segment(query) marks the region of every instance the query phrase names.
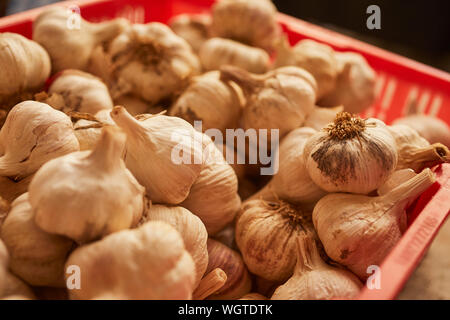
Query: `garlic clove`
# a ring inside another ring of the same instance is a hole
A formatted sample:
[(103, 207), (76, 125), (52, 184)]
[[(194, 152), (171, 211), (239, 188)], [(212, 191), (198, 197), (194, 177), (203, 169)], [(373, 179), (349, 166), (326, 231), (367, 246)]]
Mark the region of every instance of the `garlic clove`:
[(188, 42), (191, 46), (197, 54), (203, 44), (209, 37), (209, 31), (211, 23), (211, 18), (209, 15), (201, 14), (181, 14), (174, 17), (169, 21), (169, 25), (172, 30), (179, 36)]
[(151, 221), (135, 229), (121, 231), (110, 235), (101, 240), (78, 248), (69, 256), (66, 266), (77, 265), (81, 271), (81, 288), (77, 290), (69, 290), (71, 299), (123, 299), (178, 300), (191, 299), (195, 280), (195, 265), (190, 255), (185, 249), (182, 237), (173, 227), (163, 221)]
[(122, 157), (127, 135), (118, 128), (110, 126), (104, 128), (99, 142), (92, 151), (75, 152), (48, 162), (36, 173), (29, 187), (29, 197), (31, 205), (36, 215), (35, 220), (37, 225), (47, 232), (66, 236), (80, 243), (87, 242), (98, 239), (108, 234), (136, 225), (140, 219), (144, 208), (144, 196), (145, 190), (125, 167)]
[(63, 113), (54, 109), (46, 104), (33, 101), (25, 101), (16, 105), (9, 113), (5, 123), (0, 132), (0, 176), (6, 177), (10, 177), (17, 181), (26, 177), (34, 173), (46, 162), (57, 157), (79, 150), (79, 144), (74, 133), (72, 123), (69, 117)]

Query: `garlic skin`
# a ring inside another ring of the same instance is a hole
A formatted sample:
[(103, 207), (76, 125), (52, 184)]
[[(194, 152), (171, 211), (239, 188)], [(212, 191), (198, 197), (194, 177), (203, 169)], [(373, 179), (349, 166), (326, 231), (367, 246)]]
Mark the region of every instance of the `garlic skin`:
[(251, 200), (243, 204), (241, 211), (236, 220), (236, 241), (245, 262), (250, 272), (271, 281), (285, 281), (291, 276), (294, 270), (296, 259), (296, 238), (300, 235), (308, 231), (313, 231), (310, 213), (304, 213), (297, 208), (281, 200), (268, 202), (263, 200)]
[(209, 261), (206, 273), (208, 273), (216, 268), (220, 268), (227, 274), (227, 280), (224, 286), (208, 297), (208, 299), (227, 300), (235, 300), (250, 292), (252, 284), (250, 276), (240, 254), (221, 243), (210, 238), (208, 241), (208, 245)]
[(35, 286), (41, 286), (64, 287), (64, 266), (67, 256), (74, 246), (74, 242), (67, 238), (45, 232), (38, 227), (35, 222), (35, 215), (29, 201), (29, 194), (25, 193), (16, 199), (12, 204), (11, 210), (4, 222), (1, 229), (1, 234), (7, 248), (10, 253), (10, 270), (29, 284)]
[(450, 148), (450, 126), (442, 120), (436, 117), (428, 115), (420, 114), (412, 114), (394, 121), (392, 125), (400, 125), (400, 124), (409, 126), (418, 132), (420, 136), (426, 139), (431, 144), (437, 143), (441, 143)]
[[(111, 40), (123, 31), (129, 23), (124, 19), (112, 19), (114, 20), (98, 23), (90, 23), (80, 17), (75, 15), (72, 11), (61, 7), (54, 7), (45, 10), (33, 21), (33, 40), (37, 42), (44, 47), (51, 57), (52, 71), (54, 73), (67, 69), (87, 70), (94, 48), (101, 44)], [(75, 25), (68, 27), (72, 21)]]
[(124, 106), (131, 115), (136, 116), (142, 114), (157, 114), (163, 112), (165, 109), (161, 106), (156, 106), (158, 105), (152, 106), (147, 102), (135, 96), (130, 94), (131, 95), (124, 95), (114, 100), (114, 105), (117, 106), (117, 105)]
[(195, 265), (190, 255), (185, 249), (182, 237), (173, 227), (163, 221), (150, 221), (136, 229), (121, 231), (110, 235), (99, 241), (78, 248), (69, 257), (66, 266), (75, 265), (81, 268), (81, 289), (74, 289), (69, 291), (70, 299), (119, 299), (180, 300), (191, 299), (195, 280)]
[(196, 287), (202, 278), (206, 271), (208, 266), (208, 251), (207, 246), (208, 234), (204, 225), (200, 219), (185, 208), (177, 206), (152, 205), (146, 216), (146, 221), (163, 221), (169, 224), (177, 230), (183, 239), (187, 252), (189, 252), (195, 264), (196, 269), (195, 286)]
[(241, 300), (268, 300), (268, 298), (258, 293), (249, 293), (238, 299)]
[(1, 227), (9, 212), (11, 207), (9, 201), (6, 200), (0, 196), (0, 237), (1, 235)]
[(330, 46), (311, 40), (307, 39), (299, 41), (296, 45), (291, 48), (287, 38), (284, 38), (277, 43), (277, 56), (274, 65), (277, 68), (285, 66), (296, 66), (305, 69), (313, 75), (317, 83), (317, 99), (319, 99), (333, 91), (336, 85), (336, 81), (338, 76), (338, 64), (333, 50)]
[[(93, 151), (76, 152), (47, 162), (35, 175), (29, 186), (29, 201), (35, 213), (35, 222), (44, 231), (65, 236), (79, 243), (84, 243), (96, 240), (108, 234), (136, 225), (143, 214), (145, 188), (140, 185), (125, 166), (122, 156), (127, 136), (118, 127), (105, 127), (100, 140)], [(74, 181), (73, 177), (78, 177)]]
[(405, 208), (423, 192), (435, 182), (435, 177), (431, 170), (427, 168), (416, 176), (393, 189), (382, 196), (372, 197), (350, 194), (330, 194), (321, 199), (316, 205), (313, 212), (313, 224), (328, 256), (335, 261), (345, 266), (363, 280), (368, 278), (367, 268), (371, 265), (381, 265), (384, 259), (400, 239), (407, 226)]
[[(238, 192), (238, 181), (235, 173), (231, 166), (226, 162), (221, 153), (211, 141), (207, 152), (208, 157), (199, 175), (193, 184), (187, 197), (180, 205), (188, 209), (200, 218), (205, 225), (209, 235), (213, 235), (221, 230), (232, 221), (239, 210), (241, 205), (241, 201)], [(205, 140), (210, 138), (206, 136)]]
[(303, 126), (312, 128), (318, 131), (322, 130), (322, 129), (327, 127), (329, 124), (333, 122), (339, 112), (343, 112), (344, 108), (343, 106), (339, 106), (327, 108), (316, 106), (313, 110), (307, 117)]
[(221, 68), (221, 79), (224, 81), (232, 81), (236, 83), (243, 89), (247, 102), (244, 108), (242, 121), (244, 130), (251, 129), (279, 129), (279, 138), (284, 137), (287, 133), (303, 124), (308, 114), (313, 111), (316, 98), (316, 90), (317, 86), (313, 76), (303, 69), (295, 67), (284, 67), (270, 71), (263, 75), (250, 74), (244, 70), (235, 67), (227, 66)]
[[(7, 272), (5, 280), (5, 284), (2, 296), (0, 293), (0, 298), (4, 299), (6, 298), (9, 300), (32, 300), (37, 299), (33, 292), (31, 288), (23, 281), (19, 278), (10, 272)], [(21, 297), (21, 299), (17, 298)]]
[(397, 187), (398, 186), (416, 176), (417, 174), (411, 169), (402, 169), (394, 172), (392, 174), (386, 182), (378, 188), (377, 192), (379, 196), (385, 195), (386, 194)]
[[(203, 165), (202, 148), (204, 141), (203, 134), (197, 131), (187, 122), (179, 118), (159, 115), (140, 121), (134, 118), (121, 106), (116, 106), (110, 114), (115, 123), (127, 133), (126, 153), (125, 162), (128, 168), (142, 185), (146, 187), (147, 194), (153, 203), (178, 204), (186, 199), (192, 186), (199, 175)], [(176, 163), (173, 158), (174, 154), (178, 157), (179, 147), (183, 152), (183, 159), (187, 159), (189, 163)]]
[(74, 125), (74, 131), (80, 145), (80, 151), (93, 150), (97, 144), (101, 137), (102, 133), (102, 127), (109, 125), (114, 126), (115, 124), (110, 115), (110, 109), (104, 109), (97, 112), (92, 120), (82, 119), (78, 120)]
[(211, 23), (211, 18), (209, 15), (201, 14), (181, 14), (172, 18), (168, 23), (171, 29), (179, 36), (188, 42), (191, 46), (197, 54), (203, 44), (209, 37), (209, 30)]
[(0, 33), (0, 62), (2, 65), (2, 77), (0, 77), (0, 104), (9, 107), (14, 105), (20, 97), (22, 95), (35, 92), (44, 86), (45, 82), (49, 76), (51, 71), (50, 58), (47, 52), (37, 43), (15, 33)]
[(190, 77), (197, 74), (200, 69), (200, 64), (198, 59), (187, 42), (172, 32), (168, 26), (155, 22), (143, 25), (134, 24), (111, 42), (105, 57), (109, 59), (112, 70), (113, 84), (111, 90), (114, 99), (126, 94), (133, 94), (145, 100), (151, 104), (155, 104), (165, 98), (169, 98), (185, 87)]
[(109, 94), (108, 88), (106, 86), (100, 79), (88, 73), (76, 70), (71, 69), (62, 71), (52, 83), (49, 88), (48, 92), (50, 95), (54, 94), (62, 96), (64, 103), (64, 108), (61, 110), (66, 113), (73, 111), (84, 113), (95, 114), (101, 110), (105, 109), (110, 110), (113, 108), (113, 102)]
[(3, 243), (2, 239), (0, 239), (0, 297), (3, 295), (5, 288), (7, 274), (7, 270), (9, 262), (9, 257), (8, 252), (5, 245)]
[(26, 177), (34, 173), (45, 163), (50, 160), (69, 153), (79, 150), (79, 144), (74, 133), (72, 123), (69, 117), (63, 113), (54, 109), (46, 104), (33, 101), (24, 101), (13, 107), (9, 113), (5, 123), (0, 132), (0, 176), (6, 177), (10, 177), (17, 181)]
[(223, 133), (227, 129), (235, 128), (239, 126), (239, 120), (243, 104), (242, 97), (242, 92), (239, 92), (240, 89), (233, 85), (220, 80), (220, 73), (217, 71), (211, 71), (192, 79), (191, 83), (186, 89), (178, 98), (169, 111), (169, 115), (176, 116), (186, 120), (193, 125), (196, 120), (202, 121), (202, 130), (205, 131), (209, 129), (220, 129)]
[(329, 300), (338, 298), (341, 299), (350, 299), (355, 297), (359, 292), (363, 285), (359, 279), (349, 271), (327, 265), (321, 258), (318, 249), (314, 240), (309, 237), (299, 237), (297, 240), (298, 247), (296, 267), (293, 276), (285, 283), (276, 289), (270, 300)]
[(213, 36), (232, 39), (243, 43), (249, 45), (263, 48), (267, 50), (271, 50), (281, 31), (276, 19), (277, 9), (270, 0), (222, 0), (215, 3), (212, 8), (212, 18), (211, 33)]
[(387, 180), (396, 167), (398, 158), (396, 145), (394, 139), (383, 122), (377, 119), (371, 118), (365, 120), (352, 116), (348, 113), (344, 112), (338, 114), (334, 122), (324, 130), (313, 135), (306, 142), (303, 155), (307, 170), (314, 183), (324, 190), (330, 192), (347, 192), (361, 194), (367, 194), (376, 189)]
[(357, 53), (349, 52), (341, 53), (336, 51), (335, 56), (339, 66), (339, 72), (336, 84), (334, 90), (320, 99), (318, 103), (320, 106), (329, 107), (340, 105), (344, 105), (344, 110), (350, 113), (359, 113), (371, 106), (375, 100), (375, 88), (376, 74), (363, 56)]
[(34, 176), (35, 175), (31, 175), (18, 181), (17, 182), (9, 178), (5, 177), (0, 177), (0, 197), (7, 201), (11, 203), (13, 201), (21, 195), (27, 192), (29, 184)]
[(199, 53), (199, 57), (203, 67), (206, 71), (215, 70), (219, 70), (222, 65), (232, 65), (243, 69), (253, 73), (264, 73), (269, 70), (270, 58), (267, 52), (262, 49), (245, 45), (233, 40), (221, 38), (211, 38), (204, 43), (200, 49)]

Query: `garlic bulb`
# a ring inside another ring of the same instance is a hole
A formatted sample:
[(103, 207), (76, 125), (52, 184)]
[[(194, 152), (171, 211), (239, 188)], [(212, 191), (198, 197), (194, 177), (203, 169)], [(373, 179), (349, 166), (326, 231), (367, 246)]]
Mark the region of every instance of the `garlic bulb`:
[(329, 192), (348, 192), (362, 194), (366, 194), (376, 189), (387, 180), (396, 167), (398, 158), (395, 141), (382, 121), (372, 118), (363, 120), (356, 116), (352, 116), (348, 113), (344, 112), (338, 114), (334, 122), (323, 131), (316, 133), (308, 139), (304, 147), (304, 160), (311, 179), (322, 189)]
[(0, 132), (0, 176), (12, 177), (15, 180), (19, 180), (32, 174), (38, 170), (44, 163), (54, 158), (79, 150), (79, 144), (74, 133), (72, 123), (69, 117), (63, 113), (54, 109), (46, 104), (33, 101), (24, 101), (13, 107), (8, 115), (5, 123)]
[(18, 300), (17, 297), (22, 297), (22, 299), (30, 299), (32, 300), (36, 298), (33, 292), (29, 286), (19, 278), (10, 272), (7, 272), (5, 279), (5, 285), (2, 296), (0, 293), (0, 297), (6, 298), (6, 297), (10, 300)]
[(223, 287), (222, 287), (212, 295), (208, 297), (209, 299), (232, 300), (237, 299), (250, 292), (252, 283), (248, 271), (240, 254), (221, 243), (212, 239), (208, 239), (208, 247), (209, 261), (206, 273), (208, 273), (216, 268), (221, 268), (227, 275), (227, 280)]
[(245, 262), (250, 272), (271, 281), (286, 281), (292, 274), (295, 266), (296, 258), (295, 254), (296, 250), (296, 238), (307, 231), (313, 230), (310, 213), (304, 213), (300, 209), (289, 204), (283, 201), (275, 201), (269, 202), (262, 200), (252, 200), (243, 204), (242, 209), (236, 221), (236, 241)]
[(133, 95), (124, 95), (119, 97), (114, 100), (114, 105), (119, 105), (124, 106), (131, 115), (136, 116), (142, 114), (157, 114), (163, 112), (165, 109), (161, 106), (156, 106), (158, 105), (152, 106), (147, 102)]
[(211, 33), (215, 36), (232, 39), (249, 45), (263, 48), (268, 50), (272, 49), (274, 44), (280, 33), (280, 28), (276, 20), (276, 16), (277, 12), (276, 8), (270, 0), (220, 0), (213, 5), (212, 12), (212, 18)]
[(145, 100), (151, 104), (154, 104), (165, 98), (169, 98), (185, 87), (190, 77), (198, 73), (200, 69), (200, 63), (187, 42), (172, 32), (169, 27), (160, 23), (154, 22), (143, 25), (135, 24), (113, 40), (106, 53), (105, 59), (109, 59), (112, 72), (112, 84), (111, 88), (113, 99), (125, 94), (133, 94)]
[(29, 194), (25, 193), (19, 197), (12, 203), (12, 207), (2, 227), (1, 232), (2, 238), (10, 253), (10, 268), (12, 272), (31, 285), (38, 286), (53, 286), (62, 287), (65, 285), (64, 280), (64, 266), (67, 256), (74, 246), (74, 242), (67, 238), (45, 232), (38, 227), (35, 222), (35, 213), (31, 207), (29, 200)]
[(393, 122), (394, 125), (400, 124), (409, 126), (416, 130), (419, 134), (421, 136), (427, 140), (431, 144), (437, 143), (441, 143), (445, 145), (450, 149), (450, 126), (442, 120), (436, 117), (428, 115), (420, 114), (413, 114), (403, 118), (398, 119)]
[(170, 115), (176, 116), (184, 119), (193, 125), (195, 120), (202, 121), (202, 131), (210, 129), (217, 129), (223, 132), (227, 129), (238, 128), (241, 110), (243, 103), (242, 98), (242, 94), (237, 87), (220, 80), (220, 73), (217, 71), (213, 71), (194, 78), (191, 83), (176, 101), (169, 111)]
[(231, 167), (225, 160), (219, 151), (212, 142), (207, 152), (208, 157), (198, 177), (193, 184), (187, 197), (180, 205), (188, 209), (200, 218), (205, 225), (209, 235), (213, 235), (222, 229), (233, 220), (241, 205), (241, 201), (238, 192), (238, 183), (236, 175)]
[(184, 241), (186, 251), (189, 252), (192, 257), (195, 264), (196, 270), (195, 287), (199, 283), (206, 271), (208, 266), (208, 252), (207, 245), (208, 235), (205, 227), (199, 218), (186, 209), (178, 206), (152, 205), (146, 216), (146, 221), (153, 221), (157, 220), (166, 222), (176, 229), (180, 234)]
[(60, 7), (52, 7), (42, 12), (33, 22), (33, 40), (39, 43), (46, 49), (50, 56), (52, 65), (52, 72), (58, 72), (67, 69), (87, 70), (94, 48), (111, 40), (123, 31), (128, 24), (125, 19), (115, 19), (100, 23), (90, 23), (74, 13), (70, 10)]
[(352, 113), (358, 113), (366, 109), (371, 106), (375, 99), (375, 86), (376, 74), (361, 54), (350, 52), (341, 53), (336, 51), (335, 56), (339, 66), (339, 72), (336, 85), (333, 91), (321, 98), (318, 105), (328, 107), (339, 105), (343, 105), (345, 111)]
[(142, 216), (144, 205), (144, 196), (145, 190), (125, 167), (122, 157), (126, 139), (126, 135), (117, 127), (105, 127), (100, 140), (93, 151), (76, 152), (47, 162), (35, 175), (29, 186), (29, 199), (35, 214), (35, 221), (38, 226), (47, 232), (66, 236), (80, 243), (87, 242), (98, 239), (108, 234), (136, 225)]
[[(108, 88), (106, 86), (100, 79), (88, 73), (70, 69), (62, 71), (55, 80), (51, 84), (48, 91), (49, 95), (61, 95), (64, 102), (64, 106), (61, 110), (67, 113), (71, 111), (94, 114), (105, 109), (109, 110), (113, 108), (113, 102), (109, 94)], [(54, 106), (49, 102), (50, 105)]]
[(209, 15), (201, 14), (181, 14), (176, 16), (169, 21), (169, 25), (172, 30), (179, 36), (188, 42), (191, 46), (194, 52), (198, 52), (203, 44), (209, 37), (209, 30), (211, 23), (211, 18)]
[(350, 299), (356, 296), (362, 287), (362, 284), (357, 277), (348, 271), (328, 265), (321, 258), (318, 249), (314, 240), (306, 236), (297, 238), (298, 243), (297, 262), (293, 276), (285, 283), (281, 286), (277, 288), (270, 300), (329, 300), (335, 298), (346, 299)]
[(285, 37), (277, 43), (277, 56), (274, 64), (275, 67), (290, 66), (296, 66), (305, 69), (313, 75), (317, 83), (317, 98), (319, 99), (331, 92), (335, 87), (338, 74), (338, 68), (335, 56), (334, 51), (330, 46), (307, 39), (299, 41), (295, 46), (291, 48), (287, 39)]
[(31, 175), (18, 181), (15, 181), (7, 177), (0, 177), (0, 197), (4, 198), (6, 201), (11, 202), (21, 195), (27, 192), (29, 184), (34, 176), (35, 175)]
[(279, 167), (278, 171), (264, 188), (250, 198), (255, 199), (273, 200), (279, 198), (293, 204), (313, 204), (327, 193), (316, 185), (309, 176), (303, 154), (306, 142), (311, 136), (315, 135), (317, 131), (311, 128), (305, 127), (292, 130), (282, 141), (279, 148)]
[(417, 174), (411, 169), (403, 169), (393, 172), (392, 174), (386, 182), (378, 188), (377, 193), (381, 196), (386, 194), (397, 187), (398, 186), (416, 176)]
[(398, 154), (398, 161), (396, 169), (398, 170), (408, 168), (410, 168), (419, 173), (424, 167), (432, 167), (438, 164), (446, 162), (450, 162), (450, 152), (446, 146), (440, 143), (435, 143), (432, 145), (418, 134), (417, 131), (406, 125), (398, 124), (388, 127), (389, 131), (394, 138), (397, 146)]
[(197, 131), (188, 123), (180, 118), (157, 115), (142, 121), (137, 120), (130, 115), (124, 107), (118, 106), (111, 111), (111, 116), (116, 123), (120, 127), (127, 133), (126, 154), (125, 162), (127, 166), (141, 184), (146, 187), (147, 196), (155, 203), (178, 204), (187, 198), (190, 188), (202, 170), (203, 134)]
[(269, 70), (270, 58), (267, 52), (262, 49), (245, 45), (233, 40), (221, 38), (211, 38), (204, 43), (200, 49), (199, 53), (199, 57), (203, 67), (206, 70), (217, 70), (224, 65), (232, 65), (243, 69), (253, 73), (264, 73)]
[(327, 127), (329, 124), (333, 122), (339, 112), (342, 112), (344, 108), (341, 106), (326, 108), (316, 106), (313, 110), (307, 117), (303, 126), (312, 128), (318, 131), (322, 130), (322, 129)]
[(302, 125), (308, 115), (313, 111), (316, 98), (316, 83), (311, 74), (304, 70), (296, 67), (285, 67), (273, 70), (263, 75), (254, 75), (235, 67), (228, 66), (221, 69), (221, 79), (224, 81), (234, 81), (242, 88), (247, 99), (243, 112), (243, 127), (245, 130), (250, 129), (279, 129), (279, 137), (281, 138), (290, 131)]
[(125, 230), (112, 234), (99, 241), (80, 247), (73, 252), (68, 259), (66, 266), (77, 265), (81, 271), (81, 288), (70, 290), (69, 295), (74, 299), (155, 299), (160, 300), (173, 299), (177, 300), (190, 299), (194, 288), (195, 276), (195, 265), (190, 255), (185, 249), (182, 238), (178, 232), (167, 223), (160, 221), (151, 221), (136, 229)]
[(370, 265), (380, 265), (386, 256), (396, 244), (401, 237), (406, 228), (406, 217), (405, 208), (417, 197), (435, 182), (435, 177), (430, 169), (425, 169), (421, 173), (385, 194), (377, 197), (349, 194), (330, 194), (321, 199), (316, 205), (313, 212), (313, 222), (327, 255), (332, 259), (345, 266), (361, 278), (365, 280), (368, 276), (367, 269)]
[(102, 128), (107, 125), (111, 125), (114, 126), (115, 124), (110, 115), (110, 109), (103, 109), (94, 115), (91, 120), (83, 119), (78, 120), (74, 125), (74, 131), (80, 145), (80, 151), (90, 150), (94, 149), (96, 145), (100, 139), (102, 134)]
[(0, 78), (0, 105), (9, 107), (19, 102), (24, 100), (21, 96), (40, 90), (44, 85), (50, 74), (51, 68), (49, 55), (39, 44), (15, 33), (0, 33), (0, 61), (2, 68), (2, 75)]

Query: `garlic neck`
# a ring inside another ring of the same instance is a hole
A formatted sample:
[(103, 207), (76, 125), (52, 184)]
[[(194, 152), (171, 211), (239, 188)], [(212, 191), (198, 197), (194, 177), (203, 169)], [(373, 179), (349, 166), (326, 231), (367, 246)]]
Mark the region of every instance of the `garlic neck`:
[(232, 66), (225, 66), (220, 69), (221, 74), (219, 79), (225, 82), (231, 81), (237, 84), (243, 91), (246, 96), (250, 95), (263, 85), (264, 79), (260, 76), (254, 75), (245, 70)]
[(88, 157), (92, 162), (96, 164), (103, 169), (108, 170), (114, 169), (120, 166), (120, 161), (123, 154), (124, 149), (126, 140), (126, 136), (123, 131), (116, 127), (111, 126), (107, 126), (103, 128), (103, 130), (100, 139), (95, 148)]
[(143, 137), (147, 135), (147, 131), (138, 120), (134, 118), (131, 114), (129, 114), (125, 107), (121, 106), (117, 106), (113, 108), (110, 114), (113, 120), (119, 127), (125, 131), (128, 137), (130, 137), (129, 142), (133, 142), (133, 141), (142, 139)]
[(297, 274), (302, 274), (302, 273), (326, 267), (325, 263), (320, 256), (316, 243), (316, 241), (311, 233), (306, 234), (297, 238), (297, 262), (295, 272)]
[(110, 40), (121, 33), (125, 29), (128, 24), (125, 19), (113, 19), (115, 20), (107, 21), (95, 24), (90, 24), (94, 31), (93, 32), (98, 43), (104, 42)]

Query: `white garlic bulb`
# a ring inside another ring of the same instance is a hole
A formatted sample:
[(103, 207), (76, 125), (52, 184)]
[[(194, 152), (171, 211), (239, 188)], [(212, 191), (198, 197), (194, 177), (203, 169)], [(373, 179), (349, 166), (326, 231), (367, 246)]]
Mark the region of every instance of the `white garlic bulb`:
[(209, 30), (211, 23), (211, 18), (209, 15), (201, 14), (181, 14), (176, 16), (169, 21), (169, 25), (172, 30), (179, 36), (188, 42), (191, 46), (195, 52), (199, 53), (198, 52), (203, 44), (209, 37)]
[(48, 162), (36, 173), (29, 187), (29, 200), (34, 211), (36, 224), (46, 232), (63, 235), (80, 243), (87, 242), (98, 239), (108, 234), (136, 225), (141, 218), (144, 208), (144, 196), (145, 190), (126, 168), (122, 158), (123, 151), (125, 146), (126, 136), (118, 127), (104, 127), (100, 140), (93, 151), (75, 152)]
[(395, 141), (382, 121), (372, 118), (363, 120), (356, 116), (352, 116), (348, 113), (344, 112), (338, 114), (334, 122), (323, 131), (317, 133), (308, 139), (304, 148), (304, 156), (307, 170), (312, 180), (325, 191), (332, 192), (348, 192), (362, 194), (366, 194), (377, 189), (391, 174), (396, 168), (398, 156)]

